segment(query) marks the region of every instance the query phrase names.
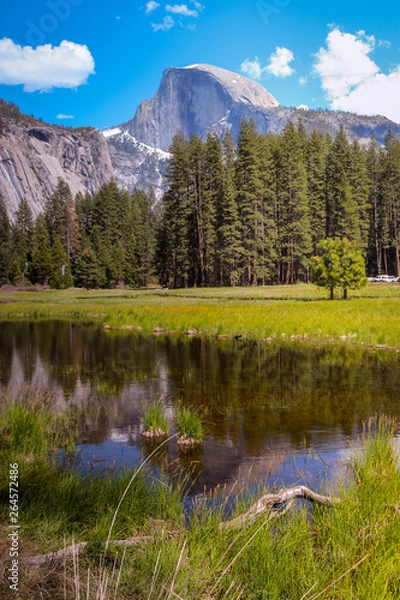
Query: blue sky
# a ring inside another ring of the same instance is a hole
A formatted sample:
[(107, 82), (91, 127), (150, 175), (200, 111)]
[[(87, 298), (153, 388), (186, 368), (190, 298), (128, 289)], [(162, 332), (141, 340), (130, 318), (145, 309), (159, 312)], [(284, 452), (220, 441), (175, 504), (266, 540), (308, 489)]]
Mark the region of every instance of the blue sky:
[(324, 5), (320, 0), (212, 0), (168, 2), (149, 0), (14, 0), (3, 7), (0, 28), (0, 97), (18, 104), (23, 111), (53, 123), (57, 122), (76, 126), (89, 125), (101, 128), (119, 124), (131, 118), (140, 102), (156, 93), (164, 69), (169, 66), (184, 66), (196, 63), (208, 63), (246, 75), (260, 82), (284, 106), (305, 106), (348, 110), (362, 114), (383, 114), (400, 123), (400, 4), (383, 0), (379, 3), (337, 0)]

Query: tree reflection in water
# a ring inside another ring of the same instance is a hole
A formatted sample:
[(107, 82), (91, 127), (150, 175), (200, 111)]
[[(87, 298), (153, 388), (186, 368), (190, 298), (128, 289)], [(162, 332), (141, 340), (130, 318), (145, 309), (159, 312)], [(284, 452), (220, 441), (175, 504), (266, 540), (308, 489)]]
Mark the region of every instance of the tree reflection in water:
[(302, 343), (268, 344), (251, 340), (219, 340), (200, 338), (159, 337), (105, 332), (98, 325), (54, 322), (5, 322), (0, 325), (0, 381), (7, 389), (27, 385), (52, 389), (56, 397), (58, 409), (74, 411), (83, 428), (85, 445), (83, 455), (95, 454), (111, 462), (113, 452), (119, 455), (122, 444), (147, 451), (140, 434), (140, 418), (144, 405), (155, 397), (163, 397), (173, 432), (175, 406), (177, 399), (206, 411), (207, 435), (203, 447), (194, 453), (182, 454), (173, 441), (155, 462), (172, 465), (177, 462), (192, 475), (196, 490), (237, 479), (268, 482), (279, 480), (292, 484), (297, 476), (303, 482), (310, 483), (308, 477), (327, 476), (325, 463), (336, 462), (348, 446), (345, 437), (355, 438), (361, 430), (362, 422), (377, 413), (399, 415), (400, 364), (398, 355), (346, 345), (313, 346)]

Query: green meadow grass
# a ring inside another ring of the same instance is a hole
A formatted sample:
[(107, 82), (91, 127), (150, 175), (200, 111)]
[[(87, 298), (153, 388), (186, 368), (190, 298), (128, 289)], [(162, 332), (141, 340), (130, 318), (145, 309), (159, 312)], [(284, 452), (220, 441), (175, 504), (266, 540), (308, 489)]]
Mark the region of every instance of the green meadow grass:
[(60, 448), (69, 449), (74, 448), (75, 444), (74, 435), (74, 428), (65, 415), (57, 414), (54, 409), (54, 399), (50, 392), (35, 390), (28, 387), (20, 390), (16, 396), (9, 394), (4, 390), (0, 388), (0, 450), (21, 454), (25, 457), (40, 457), (45, 458), (52, 452)]
[(205, 335), (245, 335), (259, 338), (300, 338), (307, 337), (313, 340), (339, 339), (376, 346), (382, 345), (400, 349), (400, 284), (371, 284), (362, 290), (352, 292), (349, 300), (328, 300), (326, 291), (312, 285), (300, 284), (293, 286), (275, 286), (255, 288), (208, 288), (184, 290), (98, 290), (90, 291), (73, 289), (62, 291), (0, 293), (0, 320), (22, 319), (26, 320), (67, 319), (98, 322), (108, 329), (141, 330), (145, 333), (152, 333), (154, 329), (160, 334), (196, 332)]

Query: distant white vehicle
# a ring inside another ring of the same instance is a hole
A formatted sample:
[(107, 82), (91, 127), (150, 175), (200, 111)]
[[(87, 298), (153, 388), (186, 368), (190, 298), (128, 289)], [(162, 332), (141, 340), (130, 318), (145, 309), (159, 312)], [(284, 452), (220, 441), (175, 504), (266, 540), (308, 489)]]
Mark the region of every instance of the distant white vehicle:
[(371, 277), (367, 279), (371, 282), (392, 283), (396, 283), (400, 281), (400, 278), (398, 277), (386, 275), (378, 275), (380, 276), (372, 277)]

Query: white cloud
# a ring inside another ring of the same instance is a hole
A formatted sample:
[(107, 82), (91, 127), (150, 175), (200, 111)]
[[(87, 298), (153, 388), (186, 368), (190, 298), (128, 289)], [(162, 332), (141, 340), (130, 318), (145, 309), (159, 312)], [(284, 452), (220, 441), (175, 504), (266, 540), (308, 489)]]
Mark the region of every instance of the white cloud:
[(293, 68), (289, 66), (289, 63), (293, 61), (294, 57), (293, 52), (286, 48), (282, 47), (277, 47), (275, 53), (270, 55), (270, 63), (265, 67), (265, 71), (277, 77), (287, 77), (293, 74), (294, 72)]
[(75, 118), (74, 115), (65, 114), (61, 113), (59, 113), (56, 118), (59, 120), (73, 119)]
[[(165, 9), (166, 12), (175, 15), (183, 17), (187, 17), (198, 18), (199, 14), (205, 7), (200, 2), (192, 1), (191, 3), (195, 8), (191, 8), (186, 4), (166, 4)], [(155, 32), (160, 31), (167, 31), (175, 26), (175, 21), (170, 14), (167, 14), (161, 23), (150, 23)], [(157, 8), (161, 6), (158, 2), (151, 0), (146, 4), (146, 13), (149, 14)], [(190, 30), (194, 30), (195, 26), (192, 22), (188, 24), (184, 25), (183, 22), (179, 22), (180, 26)]]
[(283, 47), (277, 47), (274, 53), (270, 55), (268, 64), (263, 68), (257, 56), (254, 60), (246, 59), (241, 65), (241, 72), (254, 79), (260, 80), (264, 74), (269, 74), (278, 77), (286, 77), (291, 75), (295, 72), (288, 64), (294, 60), (293, 52)]
[(321, 86), (331, 100), (348, 94), (353, 89), (367, 79), (374, 76), (379, 70), (376, 64), (367, 55), (374, 49), (375, 43), (373, 38), (362, 38), (363, 32), (359, 32), (360, 36), (340, 32), (338, 29), (334, 29), (328, 35), (326, 40), (327, 48), (321, 48), (316, 55), (317, 61), (314, 69), (321, 78)]
[(379, 73), (372, 77), (367, 79), (349, 93), (340, 97), (335, 98), (332, 102), (332, 108), (336, 110), (343, 110), (360, 114), (380, 114), (400, 124), (400, 108), (399, 104), (400, 90), (400, 66), (388, 75)]
[(341, 32), (336, 28), (327, 35), (326, 48), (321, 48), (316, 55), (315, 71), (321, 79), (321, 87), (325, 91), (332, 108), (336, 110), (344, 110), (361, 114), (381, 114), (395, 121), (400, 123), (400, 105), (398, 101), (400, 94), (400, 64), (389, 74), (380, 73), (380, 67), (368, 56), (377, 45), (373, 36), (367, 37), (363, 31), (357, 32), (355, 35)]
[(57, 48), (49, 44), (38, 46), (34, 49), (30, 46), (21, 46), (14, 43), (11, 39), (3, 38), (0, 42), (0, 83), (8, 85), (23, 85), (26, 92), (43, 91), (48, 91), (54, 88), (75, 88), (85, 83), (90, 74), (94, 73), (95, 62), (87, 46), (63, 40)]
[(187, 5), (186, 4), (178, 5), (177, 4), (173, 5), (167, 4), (166, 7), (166, 11), (174, 14), (178, 14), (184, 16), (192, 17), (197, 18), (198, 16), (198, 11), (189, 9)]
[(308, 82), (308, 78), (303, 76), (300, 76), (298, 80), (298, 83), (303, 86), (307, 84)]
[(160, 4), (157, 2), (153, 0), (150, 0), (146, 5), (146, 14), (149, 14), (155, 10), (160, 7)]
[(164, 17), (164, 18), (162, 23), (158, 24), (151, 23), (152, 27), (155, 32), (160, 31), (167, 31), (171, 29), (174, 25), (175, 23), (172, 17), (168, 16)]
[(262, 74), (264, 69), (263, 69), (257, 56), (254, 60), (247, 59), (242, 63), (240, 68), (242, 73), (249, 77), (257, 80), (261, 79)]

